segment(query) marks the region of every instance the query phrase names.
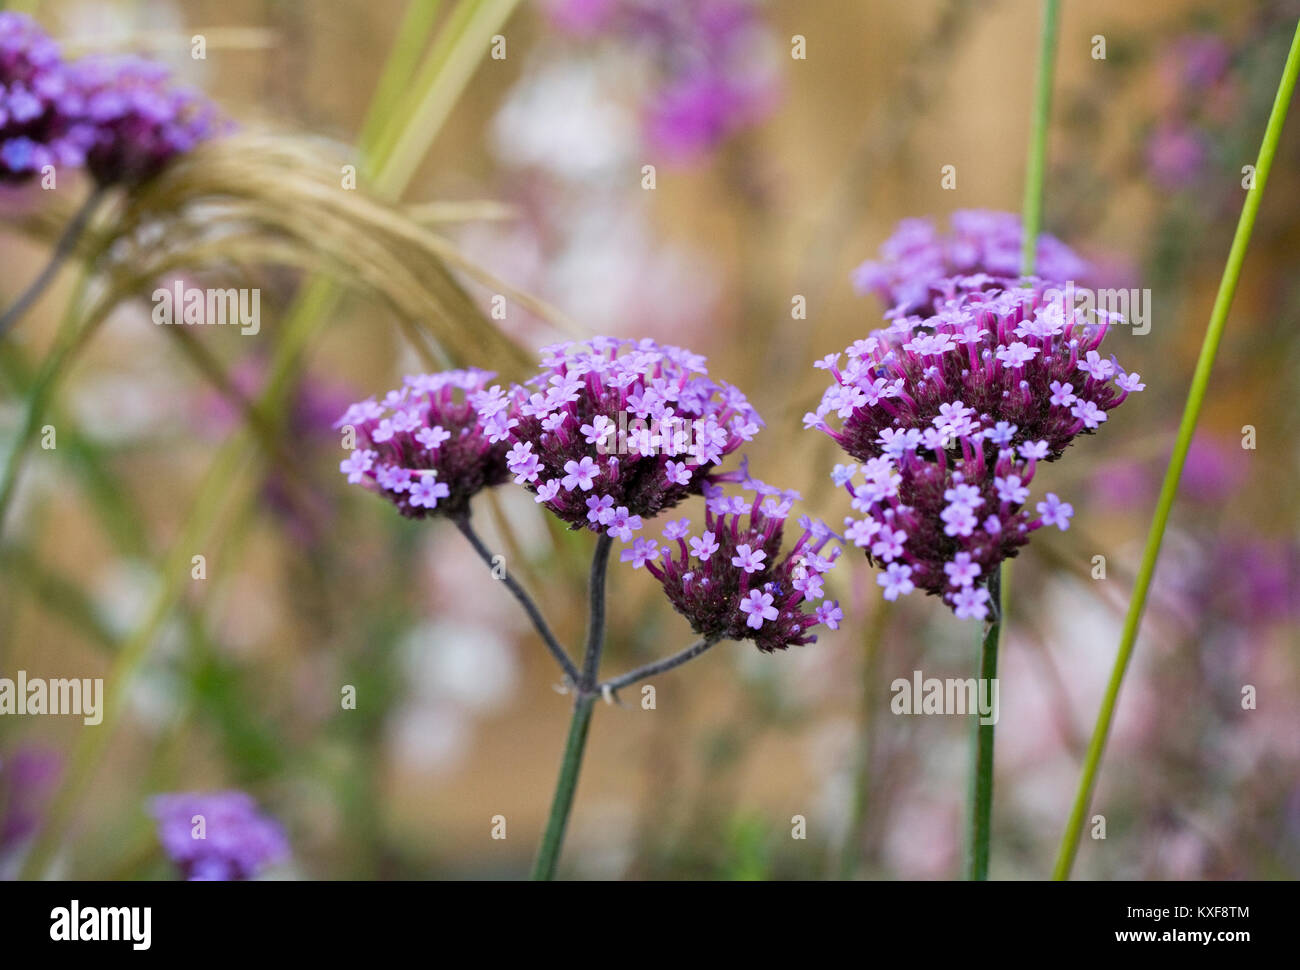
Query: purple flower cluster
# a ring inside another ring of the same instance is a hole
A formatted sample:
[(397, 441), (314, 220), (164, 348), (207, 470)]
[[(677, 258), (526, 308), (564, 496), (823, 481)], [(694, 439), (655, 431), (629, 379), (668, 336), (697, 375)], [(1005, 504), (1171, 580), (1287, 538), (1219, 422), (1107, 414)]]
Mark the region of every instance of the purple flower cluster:
[(286, 860), (289, 854), (288, 840), (278, 822), (259, 812), (253, 798), (239, 790), (209, 793), (184, 793), (161, 795), (152, 799), (151, 812), (156, 821), (159, 840), (165, 852), (181, 869), (186, 879), (197, 881), (226, 881), (251, 879), (266, 867)]
[(70, 74), (83, 99), (83, 116), (93, 131), (93, 139), (86, 152), (86, 167), (100, 184), (139, 184), (159, 173), (170, 160), (193, 149), (198, 143), (220, 131), (224, 126), (213, 104), (196, 91), (171, 85), (169, 70), (161, 64), (134, 57), (92, 57), (73, 63)]
[(0, 11), (0, 182), (20, 182), (35, 176), (47, 165), (73, 168), (85, 165), (100, 185), (137, 184), (155, 175), (173, 158), (223, 128), (211, 103), (196, 93), (171, 86), (167, 70), (159, 64), (132, 57), (92, 57), (73, 62), (64, 61), (57, 46), (32, 19), (20, 14)]
[(705, 358), (684, 349), (651, 341), (595, 337), (588, 341), (557, 344), (543, 349), (543, 371), (525, 384), (503, 392), (497, 387), (478, 396), (479, 418), (488, 427), (491, 440), (511, 443), (506, 460), (516, 483), (527, 487), (546, 508), (576, 529), (583, 527), (630, 542), (644, 520), (703, 490), (712, 468), (757, 433), (763, 422), (738, 388), (708, 379)]
[[(865, 550), (869, 561), (886, 569), (877, 579), (890, 600), (919, 588), (943, 598), (961, 618), (986, 618), (989, 593), (982, 587), (1003, 559), (1014, 556), (1033, 530), (1049, 524), (1066, 530), (1073, 508), (1051, 493), (1032, 506), (1028, 491), (1038, 461), (1057, 459), (1077, 435), (1092, 433), (1127, 396), (1146, 385), (1099, 352), (1108, 321), (1089, 322), (1082, 311), (1044, 298), (1045, 284), (1013, 288), (965, 291), (927, 318), (902, 316), (849, 347), (845, 367), (835, 353), (816, 364), (834, 378), (815, 413), (805, 415), (805, 426), (825, 431), (862, 465), (837, 466), (831, 477), (849, 492), (860, 519), (847, 518), (845, 540)], [(838, 431), (826, 423), (833, 413), (841, 422)]]
[(372, 398), (352, 405), (335, 424), (335, 428), (353, 427), (357, 446), (339, 466), (350, 482), (383, 494), (406, 518), (467, 515), (471, 498), (481, 489), (501, 484), (506, 479), (507, 417), (493, 405), (506, 395), (499, 386), (488, 387), (492, 372), (469, 369), (406, 377), (402, 387), (389, 392), (380, 402)]
[[(951, 233), (942, 235), (930, 219), (904, 219), (880, 249), (879, 259), (862, 263), (854, 272), (854, 286), (861, 292), (875, 294), (891, 311), (891, 315), (918, 314), (929, 316), (935, 306), (958, 296), (960, 289), (1004, 286), (1019, 278), (1024, 227), (1018, 214), (988, 210), (958, 210), (950, 216)], [(1045, 233), (1039, 237), (1036, 270), (1042, 279), (1082, 282), (1093, 274), (1092, 267), (1065, 244)]]
[(33, 20), (22, 14), (0, 11), (0, 183), (22, 181), (38, 173), (46, 165), (77, 167), (83, 164), (91, 132), (80, 122), (77, 109), (80, 105), (79, 93), (72, 84), (58, 47)]
[(561, 29), (584, 38), (606, 33), (643, 52), (650, 63), (654, 89), (645, 106), (645, 128), (649, 143), (675, 161), (689, 161), (699, 157), (736, 132), (760, 121), (775, 101), (775, 64), (762, 56), (765, 29), (758, 5), (750, 0), (553, 0), (547, 5), (552, 22)]
[[(820, 555), (833, 534), (822, 524), (800, 519), (804, 532), (789, 552), (780, 559), (784, 524), (798, 493), (783, 491), (746, 476), (742, 476), (742, 488), (755, 494), (753, 499), (724, 495), (721, 486), (705, 485), (706, 507), (704, 530), (697, 536), (691, 533), (689, 519), (669, 521), (663, 530), (664, 546), (652, 539), (638, 538), (621, 556), (636, 568), (644, 566), (662, 585), (673, 607), (687, 618), (695, 632), (708, 639), (753, 640), (761, 651), (769, 652), (817, 640), (809, 631), (819, 623), (835, 630), (844, 615), (835, 601), (824, 600), (824, 578), (842, 551), (837, 546)], [(811, 613), (803, 609), (821, 600)]]

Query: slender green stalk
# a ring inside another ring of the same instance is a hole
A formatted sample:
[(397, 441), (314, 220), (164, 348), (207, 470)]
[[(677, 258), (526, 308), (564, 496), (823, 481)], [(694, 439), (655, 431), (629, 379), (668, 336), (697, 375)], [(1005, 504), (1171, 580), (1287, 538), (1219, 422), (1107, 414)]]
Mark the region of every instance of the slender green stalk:
[(0, 476), (0, 530), (2, 530), (9, 506), (13, 498), (25, 459), (40, 430), (41, 423), (58, 382), (72, 359), (102, 321), (102, 317), (91, 320), (83, 319), (84, 299), (93, 276), (88, 269), (82, 272), (56, 333), (54, 344), (41, 364), (29, 388), (22, 426), (12, 444)]
[(721, 641), (717, 638), (701, 638), (682, 650), (664, 659), (640, 667), (598, 685), (597, 691), (603, 695), (610, 695), (625, 687), (673, 669), (701, 655)]
[[(1025, 189), (1022, 214), (1023, 231), (1021, 275), (1032, 276), (1036, 268), (1037, 243), (1041, 229), (1046, 160), (1046, 147), (1052, 99), (1060, 5), (1059, 0), (1044, 0), (1033, 111), (1027, 156)], [(976, 740), (972, 777), (968, 872), (970, 880), (983, 881), (988, 879), (994, 777), (993, 773), (995, 724), (983, 723), (977, 710)], [(1000, 634), (1009, 603), (1004, 564), (988, 578), (990, 621), (981, 640), (980, 684), (990, 684), (996, 678)]]
[(548, 881), (554, 879), (576, 791), (578, 779), (596, 695), (581, 695), (576, 701), (546, 829), (533, 867), (532, 876), (533, 881)]
[(574, 710), (548, 821), (532, 872), (532, 880), (547, 881), (554, 879), (575, 794), (594, 702), (598, 695), (597, 680), (600, 659), (604, 642), (606, 573), (612, 542), (609, 536), (603, 534), (597, 541), (590, 572), (590, 607), (586, 650)]
[(492, 42), (492, 38), (513, 12), (520, 0), (465, 0), (450, 15), (426, 62), (425, 68), (434, 78), (431, 84), (415, 86), (420, 97), (411, 101), (405, 124), (399, 130), (382, 132), (376, 147), (385, 153), (387, 160), (384, 173), (375, 180), (380, 187), (390, 183), (404, 184), (413, 176), (418, 165), (426, 155), (429, 139), (425, 132), (439, 130), (464, 91)]
[(1063, 837), (1052, 877), (1059, 880), (1069, 878), (1110, 730), (1121, 685), (1130, 662), (1165, 531), (1182, 472), (1208, 386), (1209, 379), (1288, 110), (1300, 70), (1300, 26), (1298, 22), (1257, 159), (1254, 185), (1247, 193), (1199, 355), (1170, 461), (1167, 467), (1129, 605), (1114, 666), (1087, 752), (1075, 799)]
[(1046, 140), (1052, 100), (1052, 83), (1055, 68), (1060, 0), (1043, 0), (1043, 15), (1035, 89), (1035, 97), (1027, 159), (1025, 190), (1022, 210), (1023, 230), (1021, 275), (1029, 276), (1034, 273), (1036, 265), (1037, 240), (1041, 230), (1043, 193), (1046, 159)]
[[(984, 723), (977, 705), (974, 715), (976, 719), (975, 757), (973, 761), (968, 876), (973, 881), (985, 881), (988, 877), (990, 853), (994, 758), (994, 723)], [(980, 696), (992, 696), (991, 684), (996, 678), (1000, 634), (1004, 615), (1001, 608), (1001, 569), (990, 576), (989, 585), (991, 619), (982, 636), (979, 678), (977, 689)]]
[(369, 154), (385, 122), (391, 115), (393, 106), (407, 91), (410, 77), (414, 73), (420, 53), (432, 34), (440, 6), (439, 0), (408, 0), (406, 11), (393, 36), (393, 43), (372, 97), (357, 143), (361, 153)]
[(859, 694), (857, 749), (855, 758), (852, 808), (838, 862), (838, 877), (842, 880), (852, 880), (860, 862), (871, 786), (871, 769), (873, 745), (872, 723), (875, 709), (874, 700), (877, 689), (877, 662), (882, 642), (895, 608), (894, 601), (879, 599), (864, 637)]
[[(580, 676), (574, 664), (550, 628), (535, 601), (507, 570), (501, 574), (501, 582), (520, 604), (530, 619), (535, 629), (561, 668), (568, 682), (575, 685), (579, 682)], [(454, 523), (482, 560), (491, 569), (496, 570), (495, 557), (471, 525), (469, 513), (451, 517)]]
[(0, 317), (0, 338), (8, 332), (43, 293), (68, 257), (72, 255), (82, 235), (105, 198), (106, 190), (97, 186), (76, 211), (56, 243), (50, 258), (43, 269), (28, 287)]

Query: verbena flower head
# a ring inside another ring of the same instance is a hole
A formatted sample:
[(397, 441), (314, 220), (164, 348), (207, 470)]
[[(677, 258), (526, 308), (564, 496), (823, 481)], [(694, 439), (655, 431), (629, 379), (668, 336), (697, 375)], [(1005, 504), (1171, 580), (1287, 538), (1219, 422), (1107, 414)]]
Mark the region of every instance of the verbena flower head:
[(536, 377), (503, 393), (498, 388), (480, 395), (479, 416), (491, 441), (509, 441), (508, 464), (515, 481), (533, 492), (537, 501), (574, 528), (588, 528), (629, 542), (645, 520), (703, 490), (714, 467), (759, 431), (762, 421), (738, 388), (708, 378), (705, 358), (681, 348), (644, 340), (597, 337), (588, 341), (557, 344), (543, 349), (543, 371)]
[[(896, 314), (930, 314), (935, 305), (957, 296), (966, 288), (978, 289), (991, 284), (1006, 285), (1020, 277), (1023, 224), (1017, 214), (988, 210), (958, 210), (950, 216), (951, 232), (942, 235), (930, 219), (904, 219), (880, 249), (879, 259), (865, 262), (854, 271), (854, 283), (859, 292), (876, 294)], [(1042, 279), (1081, 282), (1093, 273), (1092, 267), (1064, 243), (1044, 233), (1039, 238), (1036, 267)]]
[(289, 855), (288, 841), (280, 825), (274, 820), (259, 812), (253, 798), (239, 790), (205, 793), (184, 793), (161, 795), (152, 799), (151, 812), (156, 821), (159, 840), (165, 852), (181, 869), (186, 879), (198, 881), (226, 881), (251, 879), (268, 866), (284, 861)]
[(1100, 322), (1089, 322), (1083, 312), (1044, 298), (1044, 284), (966, 293), (927, 318), (902, 317), (849, 347), (843, 368), (839, 353), (817, 363), (834, 378), (817, 411), (806, 416), (804, 425), (825, 431), (862, 465), (837, 466), (831, 477), (849, 491), (858, 519), (846, 519), (845, 541), (864, 549), (869, 560), (886, 570), (877, 578), (889, 600), (917, 589), (942, 597), (960, 617), (983, 618), (988, 614), (988, 592), (981, 587), (1003, 559), (1014, 556), (1034, 530), (1048, 524), (1066, 530), (1073, 508), (1051, 492), (1033, 503), (1029, 491), (1038, 461), (1057, 459), (1076, 436), (1094, 432), (1130, 393), (1144, 389), (1139, 377), (1099, 354), (1109, 315), (1097, 310)]
[(93, 138), (86, 152), (86, 166), (100, 185), (136, 185), (158, 174), (172, 159), (193, 149), (201, 141), (225, 129), (213, 104), (196, 91), (174, 85), (167, 67), (138, 57), (91, 57), (81, 59), (71, 66), (71, 76), (82, 100), (82, 116), (93, 129)]
[(58, 47), (32, 19), (22, 14), (0, 11), (0, 182), (16, 183), (38, 175), (44, 166), (77, 167), (83, 163), (91, 134), (79, 117), (80, 98)]
[(467, 515), (471, 499), (481, 489), (501, 484), (507, 478), (506, 455), (509, 446), (501, 434), (489, 435), (490, 419), (481, 418), (477, 409), (502, 396), (500, 387), (486, 388), (494, 374), (484, 370), (468, 369), (406, 377), (402, 387), (389, 392), (380, 402), (372, 398), (350, 406), (334, 427), (354, 427), (357, 446), (339, 466), (350, 482), (380, 493), (409, 518)]
[(710, 639), (752, 640), (765, 653), (817, 640), (810, 630), (822, 623), (835, 630), (843, 615), (837, 603), (825, 599), (824, 577), (841, 553), (839, 546), (825, 549), (833, 534), (823, 523), (800, 519), (803, 533), (788, 553), (780, 556), (785, 523), (798, 494), (769, 486), (743, 473), (729, 475), (754, 497), (727, 496), (719, 485), (707, 484), (704, 524), (698, 535), (691, 532), (689, 519), (670, 521), (662, 532), (663, 543), (642, 537), (622, 553), (622, 560), (647, 569), (662, 585), (673, 607), (687, 618), (696, 633)]

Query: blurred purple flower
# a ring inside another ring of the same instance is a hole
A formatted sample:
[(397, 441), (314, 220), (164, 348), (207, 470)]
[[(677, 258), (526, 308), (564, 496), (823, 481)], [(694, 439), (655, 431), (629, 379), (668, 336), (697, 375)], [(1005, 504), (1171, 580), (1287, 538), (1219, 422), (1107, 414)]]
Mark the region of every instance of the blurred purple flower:
[(1204, 90), (1213, 86), (1223, 79), (1231, 63), (1232, 52), (1229, 46), (1220, 36), (1209, 34), (1194, 34), (1181, 37), (1174, 42), (1163, 56), (1162, 68), (1171, 85), (1180, 89)]
[(709, 72), (701, 72), (674, 80), (672, 84), (660, 91), (652, 104), (648, 106), (646, 124), (647, 138), (654, 147), (674, 160), (688, 160), (698, 156), (723, 140), (738, 122), (746, 106), (745, 96), (724, 78)]
[(587, 38), (605, 34), (645, 54), (654, 76), (643, 107), (646, 137), (651, 146), (674, 162), (684, 163), (699, 159), (731, 135), (762, 120), (776, 102), (775, 62), (765, 45), (766, 29), (758, 5), (750, 0), (554, 0), (547, 8), (553, 24), (569, 33)]
[[(991, 210), (957, 210), (950, 216), (950, 233), (942, 236), (930, 219), (911, 218), (901, 221), (892, 236), (880, 247), (879, 258), (862, 263), (854, 272), (854, 285), (860, 292), (874, 294), (896, 313), (919, 313), (927, 316), (935, 304), (952, 298), (963, 285), (976, 288), (1005, 284), (1019, 278), (1023, 229), (1019, 215)], [(1042, 233), (1038, 243), (1037, 275), (1044, 280), (1084, 282), (1094, 276), (1093, 268), (1060, 240)]]
[(196, 91), (172, 85), (169, 69), (158, 63), (135, 57), (92, 57), (72, 63), (70, 73), (83, 101), (82, 115), (94, 130), (94, 138), (87, 151), (86, 165), (100, 185), (121, 184), (136, 185), (156, 175), (174, 158), (191, 150), (201, 141), (221, 132), (225, 127), (212, 103)]
[(1206, 434), (1197, 434), (1193, 439), (1189, 449), (1180, 482), (1180, 494), (1190, 500), (1210, 504), (1220, 503), (1230, 496), (1242, 482), (1246, 473), (1244, 453), (1240, 448)]
[(38, 173), (46, 165), (87, 168), (100, 185), (137, 184), (155, 176), (171, 159), (225, 128), (212, 104), (197, 93), (171, 85), (168, 69), (157, 63), (134, 57), (89, 57), (65, 63), (57, 46), (29, 16), (0, 11), (0, 182), (22, 181)]
[(1203, 137), (1191, 127), (1178, 122), (1164, 122), (1157, 127), (1150, 137), (1147, 146), (1147, 163), (1156, 182), (1165, 188), (1174, 189), (1184, 188), (1195, 180), (1205, 164), (1207, 151)]
[(47, 803), (62, 771), (62, 758), (53, 752), (33, 747), (20, 747), (7, 756), (0, 758), (0, 858), (22, 843), (36, 831)]
[(1255, 627), (1300, 615), (1300, 548), (1292, 541), (1250, 537), (1243, 537), (1221, 544), (1214, 554), (1215, 572), (1207, 581), (1211, 587), (1205, 593), (1222, 599), (1231, 615), (1239, 622)]
[(93, 133), (79, 117), (81, 99), (56, 43), (48, 37), (35, 21), (23, 14), (0, 11), (0, 183), (24, 181), (38, 174), (44, 166), (75, 167), (82, 165)]
[(150, 811), (157, 822), (158, 838), (165, 852), (181, 869), (186, 879), (198, 881), (250, 880), (266, 867), (287, 860), (290, 846), (279, 823), (259, 812), (253, 799), (243, 791), (206, 792), (157, 795), (152, 801)]
[(553, 26), (560, 30), (582, 37), (590, 37), (609, 27), (619, 5), (619, 0), (546, 0), (545, 11)]

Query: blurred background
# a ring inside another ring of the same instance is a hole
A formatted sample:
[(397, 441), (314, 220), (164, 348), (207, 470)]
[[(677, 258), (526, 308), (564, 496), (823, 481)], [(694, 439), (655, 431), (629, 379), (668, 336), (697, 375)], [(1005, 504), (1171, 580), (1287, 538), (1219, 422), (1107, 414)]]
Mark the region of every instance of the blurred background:
[[(394, 304), (349, 284), (319, 311), (271, 438), (222, 465), (223, 446), (250, 425), (239, 395), (261, 392), (310, 274), (339, 277), (361, 229), (331, 259), (305, 269), (250, 255), (220, 268), (263, 289), (260, 334), (201, 329), (188, 344), (150, 321), (149, 282), (125, 294), (69, 366), (46, 410), (59, 446), (29, 454), (4, 522), (0, 585), (0, 676), (106, 677), (122, 650), (138, 647), (120, 724), (87, 768), (71, 757), (86, 728), (76, 718), (0, 717), (0, 873), (11, 877), (57, 786), (83, 774), (52, 859), (54, 875), (85, 878), (168, 878), (147, 803), (157, 793), (240, 787), (286, 828), (293, 858), (272, 875), (308, 878), (514, 878), (526, 875), (548, 808), (571, 706), (536, 635), (447, 522), (411, 523), (340, 476), (336, 419), (349, 402), (384, 392), (431, 361)], [(825, 387), (812, 362), (878, 327), (884, 307), (849, 282), (902, 218), (1020, 207), (1040, 5), (1025, 0), (737, 3), (710, 20), (702, 3), (631, 4), (638, 16), (610, 18), (599, 1), (497, 3), (504, 57), (476, 51), (403, 180), (369, 184), (363, 147), (384, 63), (402, 36), (402, 0), (317, 4), (287, 0), (18, 2), (70, 51), (125, 50), (163, 59), (248, 132), (285, 140), (306, 163), (360, 165), (361, 187), (440, 234), (448, 267), (487, 316), (494, 293), (508, 295), (501, 333), (522, 352), (510, 359), (468, 322), (450, 359), (520, 377), (539, 346), (576, 333), (654, 337), (708, 355), (711, 374), (741, 386), (768, 423), (749, 451), (755, 475), (804, 494), (800, 511), (838, 524), (849, 508), (827, 477), (840, 453), (800, 422)], [(1045, 227), (1124, 285), (1151, 289), (1151, 332), (1112, 331), (1107, 345), (1148, 388), (1041, 476), (1077, 509), (1070, 532), (1038, 535), (1015, 562), (1002, 657), (992, 877), (1042, 878), (1049, 874), (1118, 639), (1134, 571), (1243, 196), (1242, 167), (1254, 161), (1300, 2), (1065, 2), (1046, 184)], [(1300, 371), (1300, 121), (1291, 119), (1268, 187), (1093, 802), (1107, 837), (1083, 840), (1078, 877), (1132, 879), (1300, 877), (1300, 505), (1296, 376)], [(928, 598), (884, 608), (872, 568), (852, 554), (831, 577), (847, 617), (815, 644), (770, 657), (733, 643), (657, 680), (657, 708), (598, 706), (561, 871), (585, 878), (955, 878), (960, 874), (971, 737), (966, 718), (894, 716), (888, 686), (898, 676), (973, 677), (977, 631)], [(570, 644), (582, 636), (590, 535), (565, 533), (520, 489), (479, 497), (474, 517)], [(614, 565), (606, 672), (616, 673), (685, 647), (692, 635), (647, 575)], [(36, 369), (54, 344), (75, 273), (69, 269), (5, 344), (0, 445), (11, 456)], [(0, 292), (6, 305), (47, 260), (54, 216), (33, 192), (0, 195)], [(692, 87), (699, 59), (726, 65), (726, 97)], [(254, 173), (291, 196), (292, 163)], [(211, 527), (187, 547), (194, 508), (211, 509)], [(476, 7), (444, 2), (431, 30)], [(356, 710), (340, 709), (342, 685), (357, 687)], [(158, 202), (136, 232), (171, 217)], [(193, 554), (206, 556), (206, 579), (190, 580)], [(807, 839), (791, 839), (792, 817), (806, 818)], [(192, 58), (192, 35), (205, 35), (206, 59)], [(184, 199), (192, 220), (206, 196)]]

